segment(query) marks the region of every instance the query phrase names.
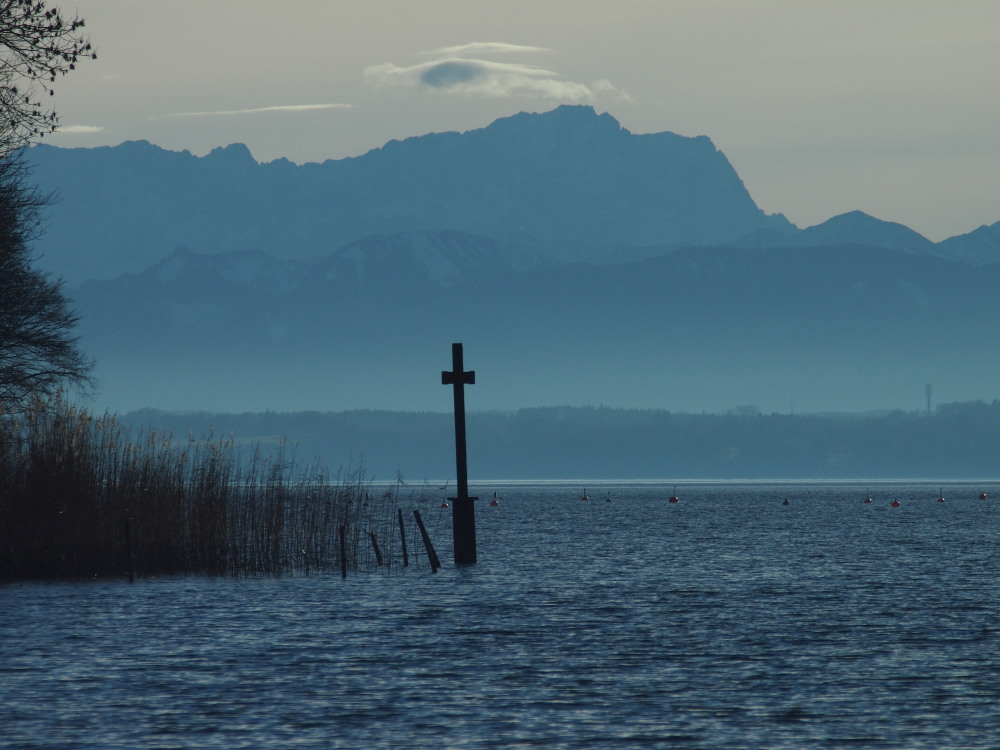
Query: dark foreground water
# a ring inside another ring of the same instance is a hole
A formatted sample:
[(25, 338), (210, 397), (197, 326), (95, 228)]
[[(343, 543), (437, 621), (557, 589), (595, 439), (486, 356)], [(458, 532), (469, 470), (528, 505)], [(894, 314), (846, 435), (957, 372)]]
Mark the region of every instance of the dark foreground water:
[(939, 485), (701, 484), (677, 485), (680, 504), (668, 504), (672, 484), (589, 485), (590, 502), (581, 502), (578, 484), (499, 484), (477, 488), (484, 500), (499, 492), (502, 507), (478, 506), (480, 564), (458, 570), (450, 564), (450, 520), (437, 508), (425, 511), (445, 567), (432, 576), (424, 556), (403, 573), (275, 579), (177, 579), (0, 587), (0, 748), (1000, 748), (1000, 499), (977, 500), (983, 485), (944, 484), (945, 503), (937, 503)]

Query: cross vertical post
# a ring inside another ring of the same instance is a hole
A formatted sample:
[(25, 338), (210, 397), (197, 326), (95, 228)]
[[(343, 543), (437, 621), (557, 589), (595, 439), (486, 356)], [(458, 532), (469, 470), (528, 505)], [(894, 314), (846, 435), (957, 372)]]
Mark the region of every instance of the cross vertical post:
[(475, 371), (464, 371), (463, 354), (463, 345), (459, 343), (452, 343), (452, 371), (442, 371), (442, 384), (454, 386), (454, 407), (456, 454), (457, 497), (450, 498), (453, 510), (453, 524), (454, 558), (456, 565), (477, 563), (474, 502), (477, 498), (468, 496), (467, 454), (466, 444), (464, 386), (468, 384), (475, 384)]

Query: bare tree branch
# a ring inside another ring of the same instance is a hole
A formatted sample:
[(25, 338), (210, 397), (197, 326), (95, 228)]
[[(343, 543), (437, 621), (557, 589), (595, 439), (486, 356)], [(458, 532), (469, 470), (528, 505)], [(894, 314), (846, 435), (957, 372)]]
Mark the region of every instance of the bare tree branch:
[(42, 0), (0, 0), (0, 156), (4, 156), (57, 129), (59, 122), (56, 112), (44, 102), (54, 94), (53, 85), (58, 78), (73, 70), (81, 59), (96, 59), (96, 52), (83, 31), (85, 21), (77, 16), (68, 19), (56, 8), (48, 8)]

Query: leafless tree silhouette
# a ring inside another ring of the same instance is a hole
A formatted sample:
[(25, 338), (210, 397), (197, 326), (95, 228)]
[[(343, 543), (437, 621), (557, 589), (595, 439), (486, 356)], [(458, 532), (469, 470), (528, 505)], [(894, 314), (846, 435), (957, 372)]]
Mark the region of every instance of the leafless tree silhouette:
[(53, 94), (51, 83), (74, 68), (82, 57), (97, 57), (83, 33), (84, 21), (76, 17), (66, 20), (60, 11), (36, 0), (0, 0), (0, 411), (8, 412), (20, 409), (33, 398), (48, 395), (67, 385), (89, 387), (91, 364), (79, 350), (73, 332), (78, 317), (69, 309), (59, 282), (34, 268), (30, 245), (41, 231), (39, 210), (47, 199), (28, 182), (28, 174), (20, 151), (34, 139), (56, 130), (59, 121), (55, 111), (42, 105), (42, 99)]

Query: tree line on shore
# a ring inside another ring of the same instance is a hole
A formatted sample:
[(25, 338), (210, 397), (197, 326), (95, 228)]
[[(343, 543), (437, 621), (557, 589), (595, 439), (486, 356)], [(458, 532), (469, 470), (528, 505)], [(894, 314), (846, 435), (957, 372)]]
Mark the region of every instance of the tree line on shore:
[[(764, 414), (749, 406), (721, 414), (693, 414), (658, 410), (599, 407), (543, 407), (504, 412), (472, 412), (467, 416), (470, 479), (651, 478), (790, 478), (990, 478), (1000, 475), (1000, 401), (942, 404), (932, 412), (891, 411), (886, 413), (817, 415)], [(212, 429), (265, 450), (285, 438), (301, 457), (321, 456), (334, 464), (361, 460), (378, 480), (390, 480), (399, 473), (411, 480), (446, 480), (455, 474), (453, 415), (427, 412), (368, 411), (218, 414), (206, 413), (177, 414), (142, 409), (123, 416), (123, 422), (186, 434), (203, 434)]]

